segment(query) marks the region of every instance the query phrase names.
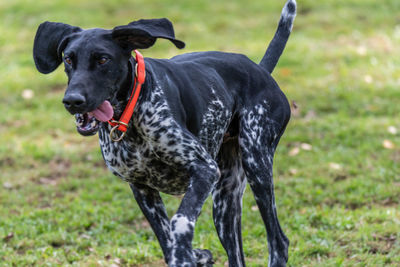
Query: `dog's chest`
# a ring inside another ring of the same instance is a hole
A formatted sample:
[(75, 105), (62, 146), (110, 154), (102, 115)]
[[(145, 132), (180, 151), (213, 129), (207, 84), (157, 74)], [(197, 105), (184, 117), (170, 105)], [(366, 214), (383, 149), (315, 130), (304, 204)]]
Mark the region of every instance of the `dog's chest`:
[(196, 144), (192, 142), (191, 137), (183, 133), (182, 130), (172, 118), (168, 105), (160, 89), (156, 88), (147, 100), (142, 102), (136, 107), (135, 112), (130, 122), (128, 132), (121, 142), (112, 142), (109, 136), (111, 127), (108, 125), (103, 125), (99, 132), (99, 139), (102, 152), (105, 161), (109, 169), (116, 175), (129, 182), (145, 184), (159, 191), (171, 194), (181, 194), (185, 192), (188, 184), (189, 178), (187, 172), (183, 166), (194, 159), (194, 153), (199, 149)]
[(143, 101), (136, 107), (134, 115), (130, 123), (127, 135), (119, 142), (110, 141), (109, 133), (111, 128), (108, 124), (102, 126), (99, 132), (100, 145), (105, 162), (111, 171), (116, 175), (129, 182), (145, 184), (159, 191), (171, 194), (181, 194), (185, 192), (189, 182), (188, 167), (197, 160), (209, 161), (210, 157), (215, 158), (223, 139), (223, 135), (229, 123), (231, 112), (227, 110), (222, 101), (215, 99), (209, 103), (207, 111), (203, 116), (200, 134), (196, 138), (176, 122), (173, 118), (168, 104), (161, 90), (157, 87), (147, 101)]
[(99, 140), (103, 156), (107, 166), (113, 173), (126, 181), (132, 183), (138, 183), (147, 185), (159, 191), (171, 194), (181, 194), (185, 192), (188, 182), (188, 178), (187, 173), (178, 166), (172, 162), (166, 162), (162, 159), (157, 147), (153, 147), (152, 142), (145, 140), (140, 136), (130, 137), (125, 137), (123, 141), (119, 142), (114, 142), (110, 140), (109, 133), (109, 127), (99, 130)]

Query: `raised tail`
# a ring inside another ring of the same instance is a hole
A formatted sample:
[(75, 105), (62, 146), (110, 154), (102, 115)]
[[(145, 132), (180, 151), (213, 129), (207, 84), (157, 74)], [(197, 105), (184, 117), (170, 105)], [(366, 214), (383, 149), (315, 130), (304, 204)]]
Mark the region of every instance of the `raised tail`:
[(259, 64), (261, 66), (265, 69), (270, 73), (273, 71), (285, 47), (287, 41), (292, 30), (293, 24), (294, 19), (296, 15), (296, 0), (288, 0), (283, 8), (277, 30), (273, 38), (268, 47), (264, 56)]

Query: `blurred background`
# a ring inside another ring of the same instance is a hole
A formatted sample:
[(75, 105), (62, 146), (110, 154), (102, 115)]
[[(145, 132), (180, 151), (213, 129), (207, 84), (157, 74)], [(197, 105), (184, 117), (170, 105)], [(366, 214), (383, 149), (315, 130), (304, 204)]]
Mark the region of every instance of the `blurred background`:
[[(218, 50), (243, 53), (258, 63), (275, 31), (285, 1), (277, 0), (199, 0), (195, 1), (175, 0), (67, 0), (0, 0), (0, 266), (163, 266), (162, 254), (156, 239), (134, 200), (127, 184), (112, 175), (104, 166), (96, 136), (85, 138), (76, 133), (73, 118), (65, 110), (61, 102), (67, 81), (62, 67), (47, 76), (36, 71), (32, 57), (32, 44), (38, 25), (46, 20), (66, 23), (84, 28), (111, 28), (142, 18), (167, 17), (173, 22), (177, 38), (187, 42), (184, 51), (175, 49), (168, 41), (159, 40), (153, 48), (140, 51), (147, 57), (168, 58), (180, 53), (208, 50)], [(290, 240), (289, 266), (400, 266), (400, 43), (400, 0), (326, 0), (322, 1), (298, 0), (298, 13), (289, 42), (273, 74), (292, 105), (292, 118), (276, 152), (274, 169), (277, 207), (282, 228)], [(248, 266), (267, 266), (268, 254), (265, 230), (249, 187), (243, 202), (243, 243)], [(215, 232), (209, 199), (204, 207), (196, 228), (194, 247), (210, 249), (216, 260), (216, 266), (226, 266), (227, 258)], [(163, 195), (170, 215), (176, 210), (180, 198)]]

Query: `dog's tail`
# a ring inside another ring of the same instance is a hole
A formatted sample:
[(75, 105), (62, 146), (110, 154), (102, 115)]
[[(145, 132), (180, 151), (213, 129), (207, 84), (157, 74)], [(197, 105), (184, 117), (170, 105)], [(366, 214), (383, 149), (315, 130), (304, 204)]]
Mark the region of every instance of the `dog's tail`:
[(293, 24), (294, 19), (296, 15), (296, 0), (288, 0), (285, 5), (282, 11), (280, 19), (276, 33), (269, 45), (266, 52), (264, 56), (259, 64), (261, 66), (265, 69), (270, 73), (273, 71), (285, 47), (287, 41), (292, 30)]

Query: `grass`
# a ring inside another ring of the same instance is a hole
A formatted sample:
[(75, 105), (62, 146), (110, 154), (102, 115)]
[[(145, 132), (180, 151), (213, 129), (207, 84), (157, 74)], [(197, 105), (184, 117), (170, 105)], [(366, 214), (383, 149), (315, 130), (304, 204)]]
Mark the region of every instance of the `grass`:
[[(1, 2), (0, 49), (1, 60), (0, 71), (0, 143), (0, 266), (162, 266), (162, 255), (156, 239), (125, 184), (106, 170), (100, 154), (96, 137), (84, 138), (77, 134), (71, 117), (62, 106), (61, 101), (66, 81), (62, 68), (47, 76), (37, 73), (32, 60), (32, 44), (37, 25), (45, 20), (60, 21), (86, 28), (95, 27), (111, 28), (139, 18), (168, 17), (174, 22), (177, 37), (187, 42), (187, 49), (179, 52), (166, 41), (159, 41), (155, 47), (143, 52), (146, 57), (170, 57), (178, 53), (205, 50), (220, 50), (244, 53), (259, 62), (274, 32), (283, 1), (224, 1), (220, 0), (130, 1), (105, 0), (97, 1), (69, 0), (51, 1), (14, 0)], [(282, 227), (291, 241), (289, 266), (400, 266), (400, 106), (398, 102), (400, 95), (400, 2), (396, 0), (375, 1), (371, 0), (328, 0), (324, 1), (298, 0), (299, 9), (293, 32), (286, 49), (273, 75), (294, 106), (292, 119), (277, 151), (274, 169), (278, 212)], [(244, 198), (243, 229), (244, 248), (248, 266), (265, 266), (268, 258), (265, 232), (251, 192), (248, 188)], [(195, 247), (211, 249), (216, 259), (216, 266), (224, 266), (227, 258), (218, 240), (212, 221), (210, 200), (208, 200), (196, 227)], [(170, 215), (177, 209), (179, 198), (164, 195)]]

